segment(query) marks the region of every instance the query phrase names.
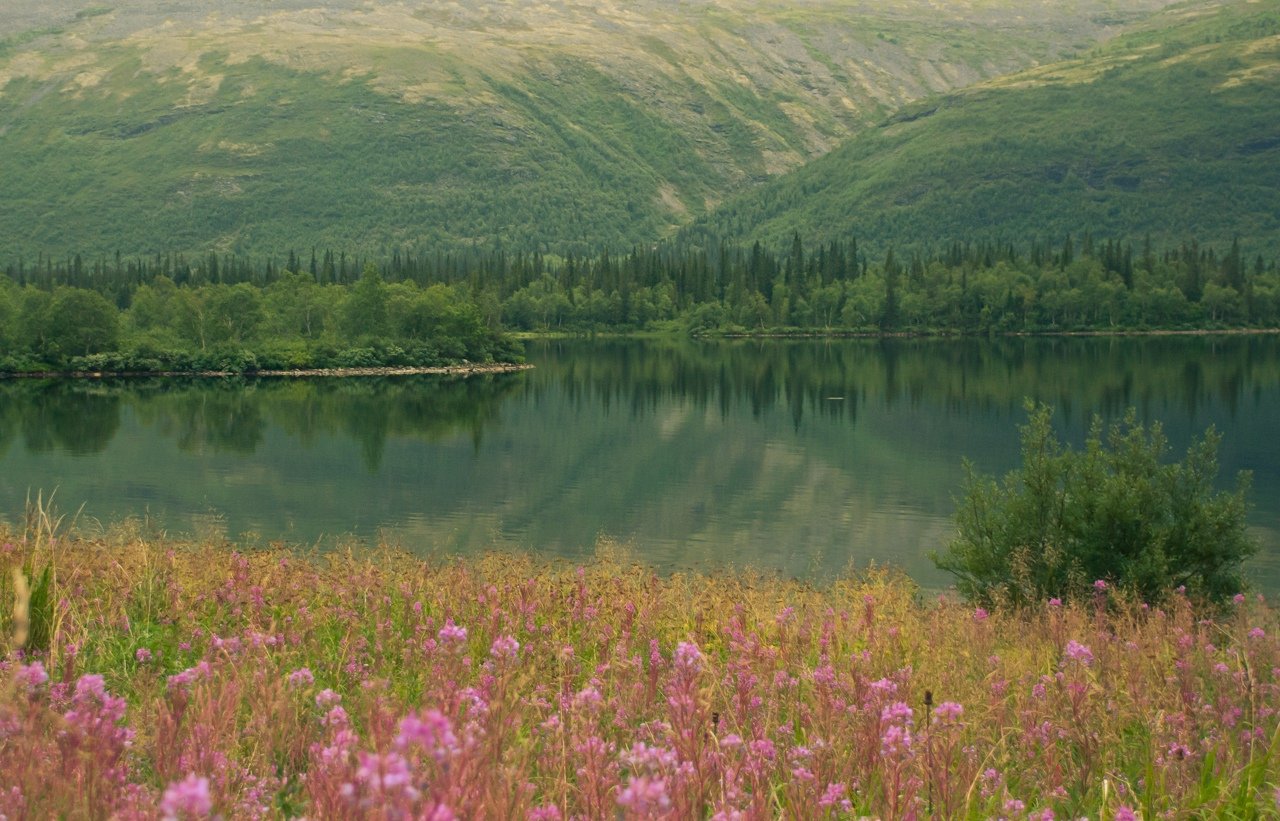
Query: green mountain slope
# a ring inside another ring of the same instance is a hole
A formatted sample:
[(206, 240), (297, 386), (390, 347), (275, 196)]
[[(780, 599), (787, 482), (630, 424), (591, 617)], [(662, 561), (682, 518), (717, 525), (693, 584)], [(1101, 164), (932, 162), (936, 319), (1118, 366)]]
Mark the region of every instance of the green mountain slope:
[(651, 240), (704, 213), (721, 200), (801, 165), (912, 99), (960, 87), (1088, 47), (1139, 14), (1167, 5), (1167, 0), (975, 0), (963, 3), (740, 0), (643, 0), (634, 3), (362, 2), (355, 0), (122, 0), (94, 8), (66, 0), (5, 0), (0, 14), (0, 257), (212, 249), (255, 253), (316, 245), (374, 252), (477, 243), (573, 249)]
[(1187, 5), (1165, 11), (1082, 58), (1030, 70), (909, 106), (822, 158), (773, 183), (729, 203), (703, 225), (714, 234), (784, 243), (797, 231), (814, 239), (857, 237), (878, 246), (924, 244), (982, 237), (1016, 240), (1034, 237), (1060, 242), (1068, 232), (1139, 239), (1148, 232), (1159, 245), (1193, 238), (1222, 243), (1238, 235), (1247, 248), (1271, 250), (1280, 239), (1280, 3), (1275, 0), (1231, 0)]

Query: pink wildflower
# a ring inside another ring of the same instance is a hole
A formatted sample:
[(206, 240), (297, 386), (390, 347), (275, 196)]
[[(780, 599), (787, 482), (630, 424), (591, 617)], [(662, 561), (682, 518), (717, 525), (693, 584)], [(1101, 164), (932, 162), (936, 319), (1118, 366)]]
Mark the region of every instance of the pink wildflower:
[(1246, 600), (1246, 596), (1242, 593), (1238, 593), (1234, 595), (1232, 600), (1235, 605), (1242, 605)]
[(1134, 810), (1122, 804), (1116, 811), (1114, 817), (1114, 821), (1137, 821), (1138, 817)]
[(1104, 580), (1098, 578), (1093, 584), (1094, 589), (1099, 592), (1105, 592), (1109, 587), (1108, 583)]
[(397, 748), (404, 750), (413, 746), (419, 746), (439, 762), (458, 750), (458, 741), (449, 719), (437, 710), (432, 709), (425, 712), (422, 716), (410, 715), (401, 720), (395, 744)]
[(910, 753), (913, 744), (913, 740), (910, 730), (901, 725), (893, 724), (886, 728), (881, 739), (881, 751), (883, 755), (888, 756)]
[(359, 762), (354, 783), (351, 787), (367, 796), (376, 804), (383, 804), (399, 800), (416, 801), (420, 793), (414, 786), (412, 772), (408, 763), (400, 754), (393, 752), (383, 754), (360, 752), (358, 756)]
[(501, 636), (493, 641), (490, 650), (490, 654), (493, 658), (498, 659), (514, 660), (517, 657), (520, 645), (518, 641), (513, 637), (509, 636)]
[(468, 634), (465, 628), (455, 624), (453, 619), (449, 618), (446, 623), (438, 632), (437, 636), (441, 642), (461, 645), (466, 642)]
[(1085, 666), (1089, 666), (1094, 662), (1094, 657), (1091, 651), (1088, 647), (1070, 639), (1065, 650), (1065, 654), (1068, 659), (1078, 662)]
[(76, 701), (91, 700), (101, 702), (107, 698), (103, 676), (96, 674), (85, 674), (78, 679), (75, 690), (75, 697)]
[(17, 672), (17, 677), (18, 681), (25, 685), (28, 691), (33, 691), (48, 681), (49, 677), (43, 665), (40, 661), (35, 661), (28, 665), (20, 665)]
[(138, 663), (143, 664), (149, 663), (153, 658), (153, 653), (147, 648), (143, 647), (137, 649), (135, 652), (135, 659)]
[(627, 808), (636, 815), (645, 816), (664, 811), (670, 807), (670, 800), (667, 794), (665, 780), (658, 778), (650, 778), (646, 776), (632, 777), (628, 781), (626, 788), (618, 795), (617, 802), (619, 806)]
[(974, 620), (980, 622), (985, 621), (989, 616), (988, 611), (983, 608), (979, 607), (974, 610), (973, 616)]
[(297, 688), (309, 686), (314, 683), (314, 676), (308, 667), (302, 667), (291, 672), (288, 677), (288, 681), (291, 686)]
[(682, 642), (677, 645), (674, 657), (674, 664), (677, 670), (688, 673), (696, 673), (701, 669), (702, 657), (700, 650), (696, 644), (687, 642)]
[(327, 708), (339, 704), (342, 700), (342, 696), (331, 689), (325, 688), (316, 695), (315, 700), (318, 707), (323, 708)]
[(963, 712), (963, 706), (959, 703), (947, 701), (940, 704), (934, 710), (934, 715), (938, 720), (946, 722), (953, 722), (959, 720)]
[(845, 812), (850, 812), (853, 804), (847, 796), (848, 791), (846, 785), (840, 781), (828, 785), (818, 802), (819, 806), (825, 809), (836, 807)]
[(164, 792), (160, 807), (161, 812), (166, 821), (170, 821), (182, 818), (203, 818), (208, 816), (212, 809), (212, 801), (209, 790), (209, 780), (191, 773), (185, 779), (171, 783)]
[(1266, 634), (1264, 629), (1260, 627), (1254, 627), (1249, 631), (1248, 636), (1251, 639), (1260, 639), (1264, 638)]
[(901, 723), (909, 725), (912, 723), (913, 715), (913, 711), (911, 707), (903, 702), (895, 702), (882, 710), (881, 717), (882, 721), (889, 723)]

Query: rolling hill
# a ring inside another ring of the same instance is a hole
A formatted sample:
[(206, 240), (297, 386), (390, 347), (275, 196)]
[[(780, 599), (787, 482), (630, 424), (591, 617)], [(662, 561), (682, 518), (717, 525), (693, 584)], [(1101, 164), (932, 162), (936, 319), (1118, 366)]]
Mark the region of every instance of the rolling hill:
[(910, 102), (1085, 50), (1169, 0), (968, 0), (940, 3), (923, 0), (645, 0), (627, 3), (541, 2), (364, 2), (360, 0), (118, 0), (95, 6), (64, 0), (5, 0), (0, 15), (0, 258), (211, 250), (269, 254), (316, 246), (375, 252), (482, 244), (579, 250), (654, 240), (705, 214), (725, 199), (801, 166)]
[(1149, 234), (1158, 247), (1191, 239), (1228, 245), (1238, 235), (1244, 248), (1273, 256), (1280, 238), (1280, 1), (1230, 0), (1187, 4), (1164, 11), (1083, 56), (1005, 76), (907, 106), (825, 156), (780, 179), (732, 200), (694, 230), (781, 245), (797, 231), (814, 240), (855, 237), (873, 247), (939, 245), (954, 239), (1043, 240), (1060, 244), (1069, 232), (1138, 240)]

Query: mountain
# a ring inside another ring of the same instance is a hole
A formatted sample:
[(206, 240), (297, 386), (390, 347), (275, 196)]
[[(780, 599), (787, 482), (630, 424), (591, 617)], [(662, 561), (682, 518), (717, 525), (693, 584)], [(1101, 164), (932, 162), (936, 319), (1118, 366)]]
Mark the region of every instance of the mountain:
[(721, 0), (385, 2), (374, 0), (121, 0), (91, 7), (71, 0), (5, 0), (0, 10), (0, 258), (209, 250), (275, 254), (315, 246), (374, 252), (480, 244), (577, 250), (650, 241), (704, 214), (719, 203), (818, 157), (907, 103), (1091, 48), (1126, 24), (1168, 4), (1168, 0), (994, 0), (940, 3), (929, 0)]
[(1275, 0), (1230, 0), (1188, 4), (1168, 9), (1083, 56), (1005, 76), (906, 106), (825, 156), (776, 181), (730, 201), (696, 228), (716, 235), (783, 245), (798, 231), (808, 240), (857, 237), (866, 247), (940, 245), (954, 239), (1045, 240), (1059, 245), (1069, 233), (1140, 240), (1149, 234), (1158, 246), (1192, 240), (1228, 244), (1238, 236), (1243, 247), (1273, 255), (1280, 238), (1280, 3)]

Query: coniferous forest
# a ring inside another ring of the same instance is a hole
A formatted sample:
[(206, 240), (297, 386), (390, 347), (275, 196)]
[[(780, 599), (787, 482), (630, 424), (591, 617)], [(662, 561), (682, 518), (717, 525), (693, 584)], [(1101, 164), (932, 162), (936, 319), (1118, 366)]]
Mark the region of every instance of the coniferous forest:
[(244, 371), (334, 367), (419, 366), (518, 360), (517, 348), (498, 329), (581, 333), (662, 329), (698, 334), (891, 333), (922, 334), (984, 334), (1151, 330), (1265, 328), (1280, 325), (1280, 272), (1274, 259), (1243, 253), (1238, 242), (1221, 249), (1189, 240), (1175, 247), (1156, 249), (1151, 243), (1067, 236), (1060, 243), (959, 242), (934, 250), (869, 254), (854, 240), (807, 246), (798, 233), (786, 251), (717, 243), (709, 250), (675, 243), (585, 258), (497, 250), (421, 255), (396, 253), (379, 261), (329, 250), (264, 260), (227, 255), (46, 259), (8, 265), (0, 292), (0, 328), (8, 354), (0, 363), (7, 373), (54, 369), (128, 371)]

